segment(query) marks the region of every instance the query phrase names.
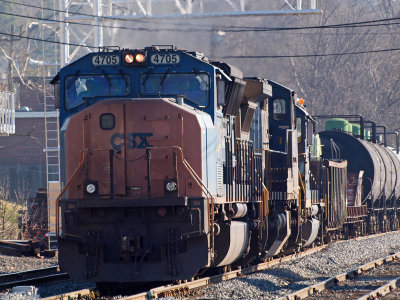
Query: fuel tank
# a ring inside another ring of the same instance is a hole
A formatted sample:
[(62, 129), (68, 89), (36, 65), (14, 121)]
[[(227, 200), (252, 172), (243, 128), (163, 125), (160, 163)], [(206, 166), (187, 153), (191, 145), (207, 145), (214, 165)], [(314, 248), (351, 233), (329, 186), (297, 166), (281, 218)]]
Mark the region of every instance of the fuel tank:
[(341, 131), (334, 130), (324, 131), (319, 133), (323, 146), (323, 158), (334, 158), (331, 148), (331, 140), (340, 148), (340, 158), (348, 161), (348, 173), (358, 173), (362, 170), (364, 171), (363, 190), (363, 200), (370, 197), (371, 201), (367, 203), (370, 208), (374, 203), (379, 206), (381, 204), (375, 203), (378, 200), (388, 200), (394, 197), (399, 197), (400, 189), (400, 163), (392, 151), (386, 147), (364, 140), (359, 139), (351, 134)]

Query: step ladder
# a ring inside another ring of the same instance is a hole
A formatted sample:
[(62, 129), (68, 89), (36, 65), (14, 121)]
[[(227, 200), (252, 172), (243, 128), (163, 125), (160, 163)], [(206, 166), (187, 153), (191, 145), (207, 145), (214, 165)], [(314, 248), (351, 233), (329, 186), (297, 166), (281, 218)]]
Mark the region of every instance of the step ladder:
[[(53, 46), (42, 42), (42, 63), (43, 85), (43, 99), (45, 134), (45, 148), (42, 150), (45, 152), (46, 160), (47, 194), (47, 209), (48, 229), (47, 240), (49, 249), (57, 249), (56, 224), (56, 200), (61, 190), (60, 173), (60, 156), (59, 133), (59, 113), (55, 106), (54, 86), (49, 83), (56, 75), (60, 68), (60, 47), (57, 43), (59, 42), (58, 30), (59, 23), (52, 21), (44, 21), (39, 21), (41, 39), (54, 39)], [(41, 12), (43, 18), (48, 16), (49, 12), (45, 8), (51, 6), (53, 11), (51, 19), (58, 19), (58, 14), (57, 10), (60, 4), (56, 1), (52, 1), (45, 5), (44, 0), (41, 0), (41, 6), (44, 7)]]
[(51, 77), (46, 77), (44, 80), (44, 85), (43, 89), (44, 93), (44, 105), (45, 127), (45, 147), (44, 151), (46, 155), (47, 192), (48, 228), (49, 232), (47, 235), (48, 249), (53, 250), (57, 249), (57, 238), (55, 234), (56, 230), (56, 200), (61, 190), (60, 177), (60, 157), (59, 134), (59, 117), (58, 110), (55, 109), (54, 92), (53, 88), (50, 84)]

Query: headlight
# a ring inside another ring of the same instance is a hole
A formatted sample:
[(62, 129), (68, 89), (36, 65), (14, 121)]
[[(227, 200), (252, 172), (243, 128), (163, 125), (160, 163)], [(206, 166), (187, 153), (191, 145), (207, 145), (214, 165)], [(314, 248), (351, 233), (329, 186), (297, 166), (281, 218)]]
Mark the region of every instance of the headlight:
[(96, 192), (96, 186), (93, 184), (88, 184), (86, 187), (86, 189), (87, 193), (92, 194)]
[(173, 181), (170, 181), (166, 183), (165, 187), (168, 192), (173, 192), (177, 190), (177, 183)]
[(146, 54), (144, 51), (140, 50), (125, 50), (123, 53), (123, 65), (126, 66), (146, 66)]
[(143, 63), (145, 61), (145, 57), (144, 54), (140, 53), (137, 53), (135, 57), (135, 61), (138, 63)]
[(133, 54), (129, 53), (127, 54), (126, 54), (124, 59), (126, 63), (130, 64), (134, 62), (134, 58)]

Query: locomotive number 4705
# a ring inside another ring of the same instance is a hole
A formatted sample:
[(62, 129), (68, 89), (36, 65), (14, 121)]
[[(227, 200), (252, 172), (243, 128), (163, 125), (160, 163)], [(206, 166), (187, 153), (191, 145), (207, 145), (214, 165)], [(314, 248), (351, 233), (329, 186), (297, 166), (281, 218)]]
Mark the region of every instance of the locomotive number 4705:
[(178, 54), (170, 53), (167, 53), (163, 54), (155, 54), (151, 55), (151, 63), (154, 64), (176, 64), (180, 62), (180, 57)]
[(121, 64), (120, 63), (120, 59), (118, 55), (95, 55), (94, 57), (93, 55), (92, 61), (93, 65), (98, 66), (117, 65)]

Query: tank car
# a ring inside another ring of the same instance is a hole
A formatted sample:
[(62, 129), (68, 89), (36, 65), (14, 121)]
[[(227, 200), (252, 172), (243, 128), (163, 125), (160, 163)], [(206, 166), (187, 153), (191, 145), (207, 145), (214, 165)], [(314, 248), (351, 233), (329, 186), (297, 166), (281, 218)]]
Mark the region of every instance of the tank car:
[[(400, 163), (394, 152), (385, 143), (379, 143), (377, 137), (377, 132), (375, 123), (366, 121), (360, 116), (338, 116), (327, 121), (325, 125), (325, 131), (318, 133), (324, 145), (323, 156), (329, 158), (340, 155), (340, 157), (348, 161), (348, 165), (349, 181), (356, 179), (359, 181), (354, 185), (354, 192), (359, 189), (357, 197), (350, 197), (350, 201), (349, 206), (360, 206), (364, 205), (369, 210), (364, 209), (363, 215), (368, 215), (368, 219), (361, 221), (366, 221), (368, 232), (386, 231), (390, 229), (395, 229), (398, 225), (397, 205), (396, 203), (400, 196)], [(333, 151), (331, 147), (332, 143), (337, 146), (337, 152)], [(366, 123), (371, 123), (370, 130), (367, 129)], [(385, 131), (382, 135), (386, 135)]]

